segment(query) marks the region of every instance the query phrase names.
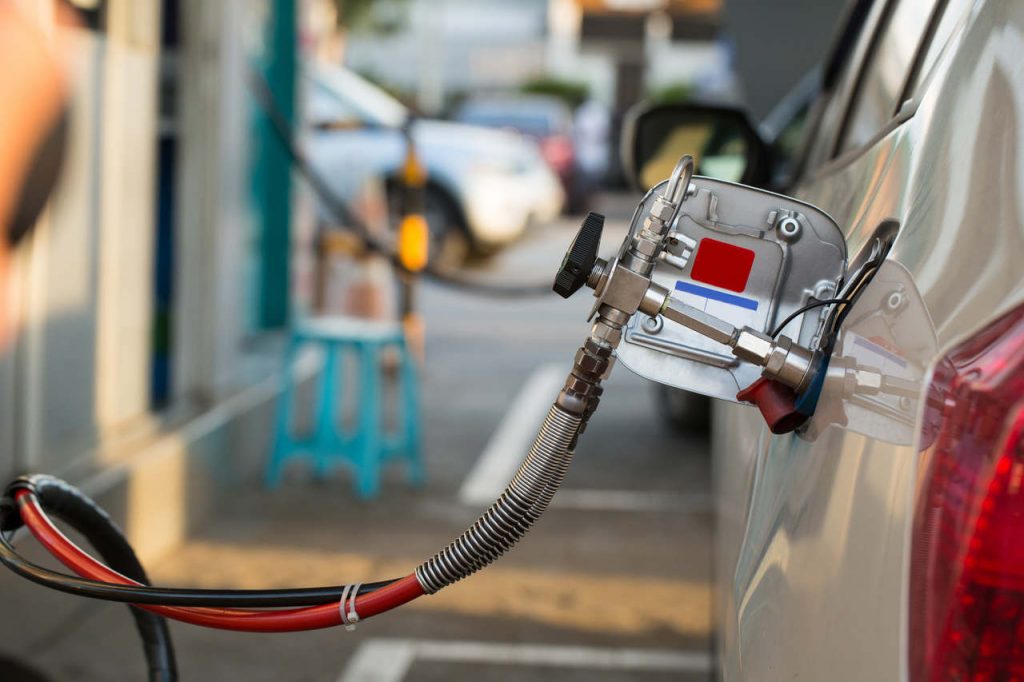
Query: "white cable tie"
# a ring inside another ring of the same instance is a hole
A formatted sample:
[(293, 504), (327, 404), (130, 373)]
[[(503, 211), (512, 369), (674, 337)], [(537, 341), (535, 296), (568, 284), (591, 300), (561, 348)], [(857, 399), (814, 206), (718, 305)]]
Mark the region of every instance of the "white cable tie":
[(360, 620), (360, 619), (356, 610), (356, 601), (358, 596), (361, 583), (357, 583), (353, 588), (351, 592), (351, 598), (349, 604), (348, 610), (343, 619), (347, 631), (353, 631), (356, 629), (356, 625)]
[(349, 593), (352, 589), (352, 585), (346, 584), (342, 592), (339, 602), (339, 612), (342, 624), (344, 624), (348, 630), (349, 624), (346, 608), (346, 604)]

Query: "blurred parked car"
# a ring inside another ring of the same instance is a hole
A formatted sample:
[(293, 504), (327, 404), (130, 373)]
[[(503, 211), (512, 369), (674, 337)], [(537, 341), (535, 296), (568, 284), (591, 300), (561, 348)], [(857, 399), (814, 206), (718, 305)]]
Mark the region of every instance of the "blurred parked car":
[[(412, 138), (429, 175), (424, 210), (431, 231), (431, 262), (457, 266), (469, 254), (486, 254), (518, 238), (531, 220), (549, 220), (559, 214), (565, 198), (557, 179), (533, 145), (517, 135), (476, 126), (418, 118), (411, 122)], [(343, 199), (354, 196), (369, 178), (380, 177), (386, 182), (390, 203), (397, 208), (399, 173), (405, 158), (406, 144), (401, 128), (410, 120), (410, 113), (400, 102), (354, 73), (343, 68), (318, 64), (307, 67), (307, 95), (306, 118), (312, 129), (308, 150), (311, 162)]]
[[(632, 167), (639, 176), (673, 139), (701, 153), (704, 168), (728, 169), (732, 180), (775, 187), (830, 212), (845, 234), (852, 271), (870, 262), (866, 249), (882, 254), (849, 309), (815, 414), (799, 434), (772, 435), (756, 409), (736, 404), (714, 404), (713, 460), (717, 518), (715, 632), (721, 676), (728, 680), (904, 680), (911, 682), (1020, 679), (1024, 671), (1024, 401), (1024, 278), (1019, 264), (1024, 248), (1024, 70), (1020, 69), (1024, 3), (993, 0), (856, 0), (819, 80), (819, 95), (810, 110), (795, 98), (792, 123), (773, 121), (776, 144), (768, 144), (737, 111), (681, 107), (643, 112), (636, 118)], [(883, 381), (876, 391), (842, 369), (853, 364), (878, 368)], [(803, 144), (793, 146), (791, 132), (803, 128)]]
[(576, 182), (577, 177), (576, 151), (574, 145), (572, 112), (565, 102), (557, 98), (537, 95), (518, 95), (513, 96), (470, 99), (461, 105), (455, 114), (454, 119), (464, 123), (514, 131), (536, 141), (544, 158), (557, 174), (568, 198), (570, 207), (574, 208), (578, 201), (580, 192)]

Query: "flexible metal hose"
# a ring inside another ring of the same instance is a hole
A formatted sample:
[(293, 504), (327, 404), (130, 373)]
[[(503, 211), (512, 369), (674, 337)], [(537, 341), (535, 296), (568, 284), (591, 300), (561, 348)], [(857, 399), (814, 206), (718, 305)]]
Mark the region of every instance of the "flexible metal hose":
[(503, 493), (465, 533), (416, 569), (415, 575), (426, 592), (432, 594), (488, 566), (521, 539), (547, 507), (564, 478), (572, 458), (572, 447), (582, 422), (581, 418), (553, 404), (527, 456)]

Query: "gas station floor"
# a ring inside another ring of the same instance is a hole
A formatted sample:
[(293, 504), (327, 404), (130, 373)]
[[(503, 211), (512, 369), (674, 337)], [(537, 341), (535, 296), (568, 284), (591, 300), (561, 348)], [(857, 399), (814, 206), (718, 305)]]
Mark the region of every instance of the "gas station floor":
[[(712, 523), (707, 442), (701, 437), (674, 433), (658, 419), (652, 385), (617, 366), (587, 432), (581, 438), (572, 471), (548, 513), (515, 549), (481, 574), (347, 632), (343, 629), (291, 634), (241, 634), (171, 624), (183, 680), (322, 680), (387, 682), (569, 680), (707, 680), (711, 676), (710, 637)], [(298, 586), (399, 577), (461, 533), (499, 492), (526, 449), (586, 330), (590, 297), (505, 300), (469, 297), (430, 285), (421, 296), (427, 327), (427, 362), (423, 390), (427, 484), (417, 491), (406, 488), (400, 469), (389, 470), (378, 500), (358, 502), (345, 471), (316, 484), (295, 467), (280, 490), (247, 489), (233, 494), (221, 513), (184, 545), (149, 569), (155, 583), (210, 587)], [(145, 664), (124, 607), (46, 595), (39, 610), (26, 614), (23, 654), (52, 680), (137, 679)], [(523, 243), (486, 266), (484, 276), (493, 281), (550, 279), (577, 224), (569, 219), (533, 232)], [(46, 606), (58, 602), (75, 626), (49, 632)], [(618, 242), (624, 224), (610, 221), (605, 250)]]

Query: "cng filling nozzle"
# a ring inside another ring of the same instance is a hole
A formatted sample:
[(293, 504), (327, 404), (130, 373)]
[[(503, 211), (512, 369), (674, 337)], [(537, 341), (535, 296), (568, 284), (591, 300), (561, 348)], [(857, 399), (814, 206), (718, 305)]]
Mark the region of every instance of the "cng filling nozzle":
[[(738, 327), (717, 316), (672, 296), (672, 291), (654, 281), (653, 272), (661, 259), (677, 267), (684, 265), (690, 255), (685, 247), (682, 257), (667, 250), (669, 243), (695, 245), (695, 241), (672, 231), (684, 202), (697, 191), (692, 186), (694, 163), (692, 157), (684, 156), (675, 167), (662, 192), (654, 196), (647, 211), (638, 210), (617, 256), (607, 261), (597, 257), (604, 221), (603, 216), (592, 213), (588, 215), (568, 250), (556, 276), (554, 290), (566, 299), (585, 285), (593, 289), (597, 300), (591, 313), (594, 327), (581, 353), (600, 352), (609, 357), (622, 340), (623, 328), (638, 313), (651, 318), (663, 317), (729, 349), (735, 358), (761, 367), (761, 378), (737, 393), (738, 400), (755, 403), (774, 432), (792, 431), (808, 417), (797, 409), (797, 399), (812, 386), (816, 371), (821, 365), (818, 354), (783, 335), (775, 337), (748, 326)], [(572, 376), (578, 378), (575, 367)]]

